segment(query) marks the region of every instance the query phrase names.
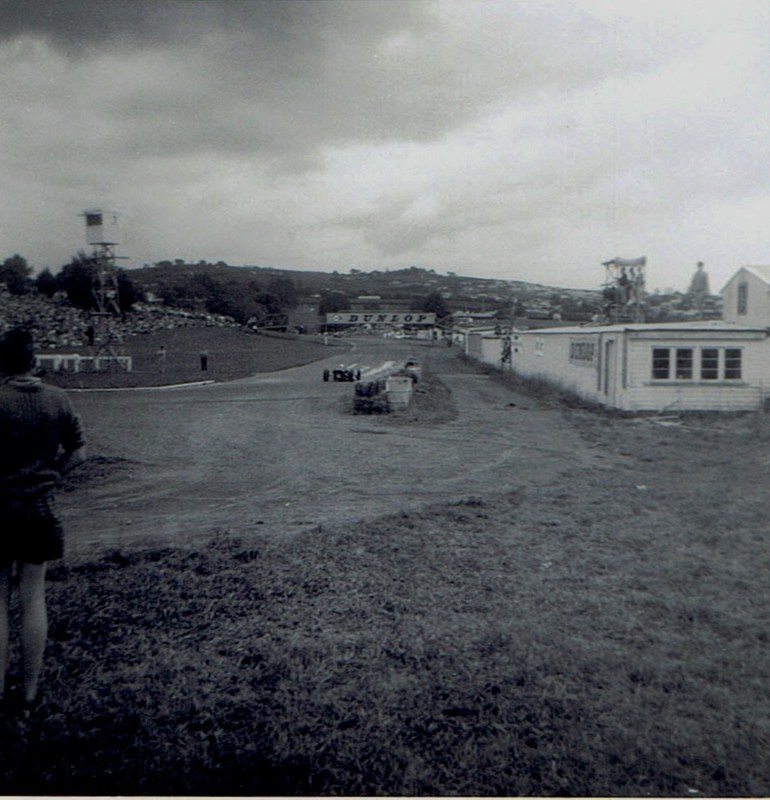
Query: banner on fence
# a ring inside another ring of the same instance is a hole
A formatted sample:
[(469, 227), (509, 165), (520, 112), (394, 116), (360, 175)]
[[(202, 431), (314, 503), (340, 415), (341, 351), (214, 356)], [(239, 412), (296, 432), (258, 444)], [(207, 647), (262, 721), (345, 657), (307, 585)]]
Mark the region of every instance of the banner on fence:
[(376, 325), (380, 324), (395, 325), (435, 325), (436, 314), (432, 312), (356, 312), (341, 311), (326, 314), (326, 324), (365, 325)]

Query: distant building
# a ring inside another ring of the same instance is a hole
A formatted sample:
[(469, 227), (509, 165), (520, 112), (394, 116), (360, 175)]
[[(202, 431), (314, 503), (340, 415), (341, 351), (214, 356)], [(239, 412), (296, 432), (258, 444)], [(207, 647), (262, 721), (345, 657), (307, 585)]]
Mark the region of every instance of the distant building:
[(604, 406), (631, 411), (691, 410), (740, 411), (759, 409), (770, 399), (770, 267), (741, 267), (721, 292), (724, 299), (724, 320), (711, 320), (578, 326), (533, 330), (516, 330), (510, 336), (487, 330), (472, 331), (465, 339), (466, 354), (529, 378), (543, 379), (558, 388)]
[(452, 321), (455, 326), (464, 327), (468, 327), (480, 324), (484, 324), (497, 318), (498, 313), (496, 310), (486, 311), (459, 310), (452, 313)]
[(703, 298), (710, 294), (708, 274), (705, 271), (703, 262), (697, 262), (696, 271), (691, 280), (690, 285), (687, 293), (696, 298), (700, 297)]
[(764, 325), (770, 327), (770, 266), (744, 266), (731, 278), (721, 291), (723, 302), (723, 319), (727, 322)]

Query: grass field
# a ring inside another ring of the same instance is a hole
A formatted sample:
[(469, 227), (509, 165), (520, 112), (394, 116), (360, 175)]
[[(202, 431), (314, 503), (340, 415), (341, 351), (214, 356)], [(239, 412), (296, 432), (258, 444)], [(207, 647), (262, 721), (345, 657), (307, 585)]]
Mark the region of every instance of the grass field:
[[(594, 469), (524, 491), (515, 487), (414, 513), (395, 512), (370, 524), (310, 529), (289, 541), (277, 542), (258, 530), (222, 530), (204, 550), (162, 549), (110, 553), (98, 561), (68, 562), (50, 572), (51, 642), (46, 659), (44, 707), (28, 719), (0, 719), (0, 774), (5, 793), (86, 794), (210, 794), (763, 796), (770, 793), (770, 546), (767, 538), (770, 423), (765, 414), (725, 417), (697, 415), (667, 425), (565, 408), (564, 412), (587, 442), (623, 465), (610, 471)], [(437, 389), (425, 412), (434, 424), (452, 413), (450, 397)], [(388, 424), (419, 424), (419, 406), (406, 417)]]
[[(212, 326), (171, 329), (129, 338), (118, 347), (118, 353), (133, 357), (133, 370), (128, 372), (79, 373), (75, 374), (55, 373), (45, 376), (47, 381), (66, 388), (123, 388), (180, 384), (205, 380), (222, 381), (302, 365), (328, 356), (332, 351), (316, 337), (263, 335), (249, 334), (238, 328)], [(200, 354), (204, 349), (208, 354), (208, 370), (201, 371)], [(165, 348), (165, 358), (161, 359), (157, 354), (161, 346)], [(345, 346), (332, 339), (333, 346)], [(89, 354), (84, 346), (81, 355)]]

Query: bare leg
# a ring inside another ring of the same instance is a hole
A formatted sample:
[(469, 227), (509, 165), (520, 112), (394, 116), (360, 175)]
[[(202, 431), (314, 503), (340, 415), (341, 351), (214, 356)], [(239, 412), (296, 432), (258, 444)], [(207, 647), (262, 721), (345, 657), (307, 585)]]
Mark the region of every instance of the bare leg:
[(0, 565), (0, 698), (2, 698), (4, 693), (6, 675), (9, 657), (9, 611), (11, 587), (12, 564)]
[(42, 667), (48, 627), (45, 594), (45, 583), (46, 563), (38, 564), (24, 563), (20, 565), (19, 587), (21, 606), (21, 624), (24, 699), (28, 702), (33, 702), (37, 694), (38, 682)]

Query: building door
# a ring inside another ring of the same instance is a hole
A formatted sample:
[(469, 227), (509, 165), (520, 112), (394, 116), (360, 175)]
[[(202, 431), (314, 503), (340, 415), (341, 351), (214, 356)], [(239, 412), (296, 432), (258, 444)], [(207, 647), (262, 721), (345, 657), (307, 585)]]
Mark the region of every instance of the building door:
[(615, 340), (606, 340), (603, 356), (604, 367), (603, 386), (604, 395), (609, 406), (615, 406), (617, 398), (617, 369), (615, 353)]

